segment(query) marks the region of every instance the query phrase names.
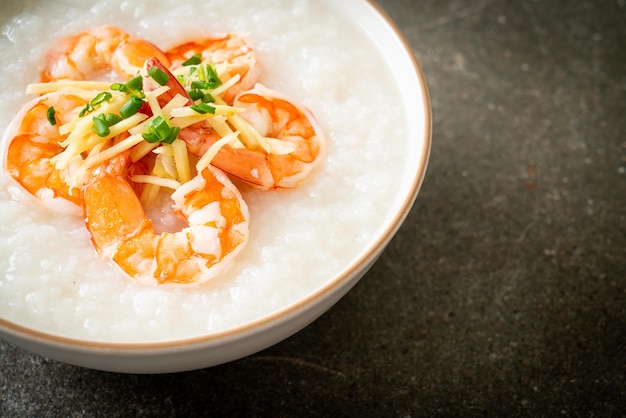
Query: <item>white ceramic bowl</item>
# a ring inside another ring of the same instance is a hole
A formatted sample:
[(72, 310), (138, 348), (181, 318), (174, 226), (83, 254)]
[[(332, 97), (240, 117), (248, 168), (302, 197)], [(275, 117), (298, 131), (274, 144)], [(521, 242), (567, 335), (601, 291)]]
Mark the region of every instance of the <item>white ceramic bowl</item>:
[(351, 289), (373, 264), (401, 225), (413, 204), (425, 175), (431, 140), (431, 110), (426, 84), (421, 70), (410, 47), (390, 18), (373, 2), (361, 0), (344, 0), (333, 3), (337, 11), (363, 30), (388, 62), (392, 77), (401, 88), (401, 107), (407, 114), (406, 138), (401, 139), (407, 157), (401, 178), (395, 179), (395, 198), (388, 208), (388, 213), (383, 216), (375, 237), (363, 248), (359, 249), (358, 256), (350, 261), (333, 277), (328, 277), (324, 284), (305, 296), (271, 313), (231, 328), (196, 337), (154, 342), (104, 342), (61, 336), (28, 327), (0, 317), (0, 336), (25, 349), (56, 360), (85, 367), (109, 371), (132, 373), (159, 373), (183, 371), (207, 367), (238, 359), (266, 348), (292, 335), (319, 317)]

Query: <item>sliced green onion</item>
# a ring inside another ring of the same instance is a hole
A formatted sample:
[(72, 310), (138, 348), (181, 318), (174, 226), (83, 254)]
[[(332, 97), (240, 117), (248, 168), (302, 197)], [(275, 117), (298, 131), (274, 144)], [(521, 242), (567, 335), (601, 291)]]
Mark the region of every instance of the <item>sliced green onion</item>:
[(208, 89), (210, 84), (204, 81), (197, 80), (192, 82), (190, 87), (193, 89)]
[(143, 86), (143, 80), (142, 76), (138, 75), (129, 80), (126, 84), (126, 85), (129, 89), (137, 91), (142, 90)]
[(105, 91), (100, 93), (93, 98), (90, 103), (93, 108), (94, 108), (99, 105), (106, 101), (110, 100), (112, 98), (112, 94), (108, 92)]
[(161, 138), (163, 138), (169, 135), (169, 130), (170, 132), (171, 128), (168, 123), (164, 118), (159, 116), (159, 117), (155, 118), (152, 124), (152, 127), (157, 135)]
[(190, 97), (194, 101), (201, 99), (202, 99), (205, 97), (205, 93), (204, 93), (199, 89), (193, 89), (188, 92)]
[(94, 97), (81, 111), (79, 114), (79, 117), (83, 117), (86, 114), (94, 110), (99, 105), (111, 99), (113, 95), (109, 92), (101, 92)]
[(122, 121), (123, 119), (122, 117), (116, 114), (110, 113), (104, 114), (104, 118), (106, 122), (109, 127), (114, 125)]
[(216, 108), (212, 105), (208, 103), (200, 103), (199, 104), (190, 106), (193, 110), (200, 114), (207, 114), (205, 113), (215, 114)]
[(184, 62), (183, 63), (182, 65), (184, 66), (197, 65), (201, 63), (201, 54), (199, 53), (197, 53), (195, 54)]
[(203, 99), (202, 97), (202, 102), (205, 103), (213, 103), (215, 102), (215, 98), (209, 93), (205, 93)]
[(86, 114), (91, 111), (91, 107), (89, 103), (87, 103), (84, 108), (83, 108), (79, 114), (79, 117), (83, 117)]
[(98, 136), (103, 137), (104, 137), (110, 134), (110, 130), (104, 115), (102, 114), (93, 117), (93, 122), (92, 131), (94, 131)]
[(212, 66), (207, 64), (206, 67), (206, 80), (205, 80), (208, 84), (208, 88), (213, 89), (221, 85), (223, 83), (222, 82), (218, 75), (216, 71)]
[(163, 117), (159, 116), (146, 125), (147, 131), (142, 134), (143, 137), (147, 142), (152, 143), (160, 142), (170, 144), (176, 139), (180, 131), (180, 127), (171, 127), (167, 121)]
[(159, 142), (159, 138), (154, 134), (150, 132), (146, 132), (142, 134), (143, 139), (150, 143), (154, 143)]
[(107, 136), (111, 133), (109, 127), (114, 125), (118, 123), (123, 120), (121, 116), (112, 113), (102, 114), (102, 113), (93, 117), (93, 124), (92, 129), (98, 136), (103, 137)]
[(211, 90), (216, 88), (220, 86), (222, 82), (217, 73), (213, 67), (207, 64), (207, 65), (198, 67), (198, 80), (192, 81), (190, 85), (191, 89), (204, 90)]
[(111, 83), (110, 89), (114, 91), (127, 92), (126, 89), (126, 85), (121, 83), (113, 83), (112, 85)]
[(127, 94), (137, 94), (142, 92), (143, 86), (143, 78), (139, 75), (134, 77), (124, 84), (122, 83), (114, 83), (110, 86), (111, 90), (123, 92)]
[(50, 106), (47, 110), (47, 118), (50, 124), (54, 126), (55, 124), (56, 126), (56, 120), (55, 116), (56, 112), (53, 106)]
[(162, 141), (163, 142), (168, 144), (172, 144), (177, 138), (180, 131), (180, 128), (178, 127), (173, 127), (170, 132), (169, 136)]
[(135, 96), (131, 96), (127, 102), (120, 108), (120, 115), (125, 119), (130, 117), (137, 113), (141, 107), (145, 102), (141, 99)]
[(207, 89), (213, 89), (218, 87), (223, 83), (219, 76), (215, 70), (211, 65), (207, 64), (208, 65), (202, 65), (198, 66), (198, 77), (200, 81), (204, 81), (207, 83), (206, 86)]
[(166, 85), (169, 79), (169, 75), (159, 68), (155, 66), (154, 66), (149, 69), (148, 74), (151, 78), (155, 80), (158, 84), (162, 86)]

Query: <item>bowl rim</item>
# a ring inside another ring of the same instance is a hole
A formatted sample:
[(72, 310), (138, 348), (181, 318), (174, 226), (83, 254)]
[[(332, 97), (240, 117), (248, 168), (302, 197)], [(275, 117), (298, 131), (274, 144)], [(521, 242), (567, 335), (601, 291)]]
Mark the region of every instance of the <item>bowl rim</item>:
[(399, 42), (412, 66), (412, 72), (416, 77), (422, 93), (424, 127), (421, 154), (407, 194), (403, 197), (399, 209), (373, 242), (354, 260), (332, 279), (309, 294), (275, 311), (253, 320), (225, 329), (199, 335), (168, 340), (146, 341), (110, 341), (92, 340), (55, 334), (15, 323), (0, 317), (0, 333), (12, 335), (24, 340), (71, 348), (76, 350), (97, 351), (123, 351), (133, 353), (179, 350), (185, 347), (210, 346), (218, 345), (261, 332), (265, 329), (277, 326), (310, 307), (342, 287), (348, 285), (351, 279), (358, 276), (364, 265), (370, 265), (393, 237), (408, 215), (416, 199), (425, 177), (432, 144), (432, 113), (430, 97), (422, 68), (408, 41), (398, 26), (375, 0), (363, 0), (371, 10), (381, 18)]

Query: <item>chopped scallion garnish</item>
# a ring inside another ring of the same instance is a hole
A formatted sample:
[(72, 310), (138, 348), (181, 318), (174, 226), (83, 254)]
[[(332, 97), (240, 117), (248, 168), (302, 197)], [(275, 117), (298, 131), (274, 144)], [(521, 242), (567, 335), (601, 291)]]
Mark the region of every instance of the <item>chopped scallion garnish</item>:
[(102, 114), (93, 117), (93, 124), (92, 129), (99, 137), (104, 137), (110, 134), (110, 130), (104, 115)]
[(141, 99), (135, 96), (131, 96), (127, 102), (123, 105), (120, 110), (120, 114), (124, 119), (128, 118), (137, 113), (142, 106), (145, 102)]
[(208, 64), (205, 65), (200, 65), (196, 68), (198, 68), (198, 77), (199, 81), (205, 82), (205, 86), (202, 88), (209, 89), (214, 89), (221, 85), (222, 82), (216, 70), (210, 65)]
[(199, 104), (190, 106), (193, 110), (200, 114), (207, 114), (205, 113), (215, 114), (216, 108), (212, 105), (208, 103), (200, 103)]
[(159, 116), (146, 125), (146, 130), (142, 135), (145, 140), (150, 143), (163, 142), (161, 143), (172, 144), (177, 137), (180, 131), (180, 127), (171, 127), (167, 121), (163, 117)]
[(143, 78), (139, 75), (134, 77), (124, 84), (120, 83), (113, 83), (111, 86), (111, 90), (123, 92), (127, 94), (131, 94), (141, 96), (143, 87)]
[(56, 120), (55, 116), (56, 112), (53, 106), (50, 106), (47, 110), (47, 119), (52, 126), (56, 125)]
[(165, 72), (159, 68), (155, 66), (152, 66), (148, 71), (148, 75), (153, 79), (160, 85), (162, 86), (166, 85), (169, 79), (169, 75)]
[(204, 93), (199, 89), (193, 89), (189, 91), (189, 95), (193, 101), (200, 100), (198, 99), (202, 99), (205, 97), (205, 93)]
[(197, 65), (201, 63), (201, 54), (199, 53), (197, 53), (195, 54), (184, 62), (183, 63), (182, 65), (184, 66)]
[(209, 83), (205, 81), (195, 80), (197, 81), (192, 81), (192, 82), (190, 86), (193, 89), (208, 89), (209, 87)]
[(205, 103), (213, 103), (215, 102), (215, 98), (209, 93), (205, 93), (203, 97), (202, 98), (202, 102)]
[(108, 92), (105, 91), (100, 93), (93, 98), (90, 103), (93, 108), (94, 108), (99, 105), (106, 101), (110, 100), (112, 98), (112, 94)]
[(126, 85), (129, 89), (137, 91), (142, 90), (143, 86), (143, 81), (142, 76), (138, 75), (129, 80), (126, 84)]
[(98, 136), (103, 137), (110, 135), (110, 127), (118, 123), (123, 120), (121, 116), (112, 113), (102, 114), (102, 113), (93, 117), (93, 124), (92, 129)]
[(223, 83), (222, 82), (218, 75), (216, 71), (212, 66), (207, 64), (206, 67), (206, 80), (205, 80), (208, 84), (208, 88), (213, 89), (221, 85)]
[(104, 115), (104, 117), (106, 122), (109, 127), (114, 125), (122, 121), (124, 119), (119, 115), (111, 113), (108, 113)]
[(96, 109), (95, 108), (99, 105), (111, 99), (113, 95), (109, 92), (101, 92), (94, 97), (81, 111), (79, 114), (79, 117), (83, 117), (86, 114)]
[(83, 108), (79, 114), (79, 117), (82, 117), (92, 110), (92, 109), (89, 103), (87, 103), (84, 108)]

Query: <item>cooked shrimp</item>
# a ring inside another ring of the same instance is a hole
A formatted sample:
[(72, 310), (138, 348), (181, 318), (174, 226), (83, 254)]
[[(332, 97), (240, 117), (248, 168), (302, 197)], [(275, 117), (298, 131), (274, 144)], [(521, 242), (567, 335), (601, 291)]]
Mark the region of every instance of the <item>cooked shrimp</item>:
[(223, 94), (223, 98), (227, 103), (231, 103), (235, 96), (242, 91), (252, 88), (259, 78), (259, 72), (254, 51), (243, 36), (236, 33), (230, 33), (221, 37), (200, 39), (181, 44), (170, 49), (165, 52), (171, 63), (171, 69), (175, 70), (183, 66), (184, 62), (195, 55), (200, 53), (202, 62), (212, 65), (216, 70), (222, 82), (226, 83), (235, 76), (239, 77), (238, 81)]
[[(269, 151), (261, 147), (233, 147), (225, 144), (213, 159), (212, 164), (249, 184), (262, 189), (289, 188), (297, 187), (321, 160), (325, 151), (325, 137), (313, 114), (303, 106), (295, 103), (277, 92), (257, 84), (254, 89), (241, 93), (235, 98), (233, 107), (246, 109), (239, 116), (251, 126), (265, 142), (269, 142)], [(190, 151), (198, 155), (203, 155), (219, 138), (209, 125), (205, 124), (181, 130), (180, 137), (187, 142)]]
[(172, 193), (173, 208), (189, 225), (180, 231), (157, 234), (151, 220), (146, 217), (144, 210), (125, 173), (128, 156), (121, 154), (94, 170), (92, 178), (83, 189), (84, 206), (86, 225), (91, 234), (94, 246), (101, 255), (110, 260), (129, 276), (143, 283), (161, 284), (170, 283), (182, 284), (203, 282), (219, 274), (246, 243), (248, 236), (248, 209), (239, 192), (222, 171), (210, 166)]
[[(188, 145), (189, 151), (201, 157), (214, 144), (226, 135), (231, 129), (247, 131), (244, 135), (253, 141), (242, 141), (240, 148), (225, 144), (210, 163), (243, 181), (262, 189), (289, 188), (297, 187), (323, 157), (325, 146), (324, 135), (313, 114), (303, 106), (295, 103), (277, 92), (258, 84), (254, 89), (239, 93), (234, 99), (233, 108), (237, 110), (245, 110), (238, 116), (228, 119), (229, 126), (225, 132), (218, 133), (215, 128), (215, 124), (224, 124), (216, 120), (212, 123), (206, 120), (183, 128), (179, 135)], [(184, 97), (189, 104), (193, 102), (187, 91), (165, 66), (156, 59), (150, 59), (145, 62), (147, 71), (154, 65), (169, 76), (166, 83), (170, 90), (158, 98), (162, 106), (176, 95)], [(144, 83), (144, 88), (155, 83), (146, 77)], [(242, 121), (250, 125), (250, 129), (242, 125)]]
[(47, 54), (46, 65), (40, 76), (43, 82), (54, 81), (63, 79), (82, 80), (104, 78), (130, 79), (135, 76), (147, 58), (154, 56), (169, 66), (169, 61), (167, 57), (160, 49), (150, 42), (141, 38), (133, 36), (114, 26), (101, 26), (65, 38)]
[[(28, 92), (42, 95), (25, 105), (6, 131), (4, 171), (30, 195), (51, 208), (82, 215), (96, 251), (139, 283), (168, 284), (202, 283), (221, 273), (247, 242), (249, 217), (247, 205), (227, 174), (261, 189), (297, 187), (320, 161), (325, 151), (325, 136), (310, 110), (257, 83), (258, 71), (253, 50), (239, 34), (185, 43), (164, 53), (147, 41), (131, 36), (113, 26), (103, 26), (67, 38), (49, 54), (41, 83), (29, 86)], [(124, 83), (96, 82), (108, 76), (131, 80)], [(48, 83), (64, 79), (89, 81)], [(168, 224), (174, 217), (178, 226)]]
[[(81, 198), (79, 189), (69, 187), (64, 180), (64, 172), (57, 170), (51, 160), (55, 156), (60, 153), (63, 149), (59, 144), (65, 137), (59, 133), (59, 127), (70, 119), (74, 110), (82, 108), (88, 100), (68, 93), (50, 93), (34, 99), (27, 103), (15, 117), (5, 132), (5, 149), (4, 170), (31, 195), (37, 198), (43, 205), (62, 212), (78, 214), (82, 213), (80, 206)], [(54, 109), (54, 114), (49, 113), (50, 109)]]

